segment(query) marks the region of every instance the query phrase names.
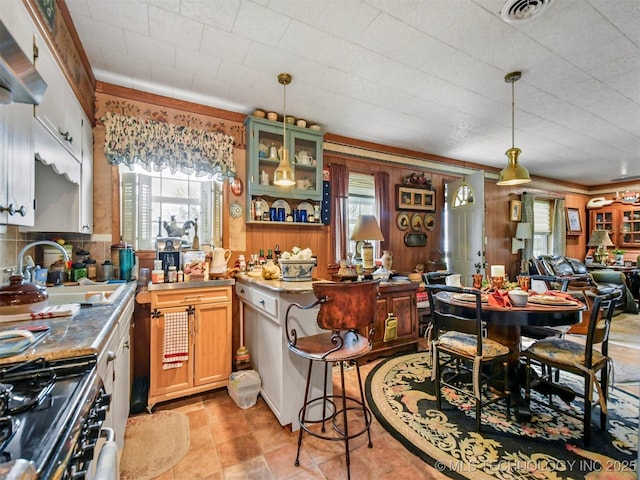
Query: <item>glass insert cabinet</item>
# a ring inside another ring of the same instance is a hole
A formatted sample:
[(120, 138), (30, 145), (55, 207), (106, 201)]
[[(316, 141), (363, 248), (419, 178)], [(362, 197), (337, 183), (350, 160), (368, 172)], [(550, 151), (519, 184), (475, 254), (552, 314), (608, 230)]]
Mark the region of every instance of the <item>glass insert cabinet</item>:
[(597, 209), (591, 210), (591, 220), (592, 230), (605, 230), (609, 232), (611, 239), (615, 246), (620, 248), (624, 247), (638, 249), (640, 248), (640, 205), (630, 205), (617, 202), (609, 206)]
[(248, 222), (263, 221), (256, 218), (253, 207), (256, 201), (265, 200), (269, 206), (282, 199), (292, 211), (300, 204), (318, 206), (322, 199), (322, 171), (323, 165), (322, 152), (323, 132), (288, 124), (286, 126), (286, 142), (284, 146), (288, 149), (291, 165), (294, 170), (296, 184), (290, 187), (277, 186), (273, 184), (274, 173), (279, 163), (282, 152), (284, 134), (283, 123), (250, 116), (244, 121), (249, 140), (247, 144), (247, 201), (246, 216)]

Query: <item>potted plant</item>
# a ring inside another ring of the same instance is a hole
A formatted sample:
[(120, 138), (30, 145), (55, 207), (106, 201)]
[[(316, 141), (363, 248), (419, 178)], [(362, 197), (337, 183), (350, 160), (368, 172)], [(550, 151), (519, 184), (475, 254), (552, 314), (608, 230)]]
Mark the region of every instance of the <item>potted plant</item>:
[(624, 258), (625, 250), (619, 249), (620, 248), (616, 248), (612, 250), (612, 252), (615, 260), (619, 265), (623, 265), (624, 262)]

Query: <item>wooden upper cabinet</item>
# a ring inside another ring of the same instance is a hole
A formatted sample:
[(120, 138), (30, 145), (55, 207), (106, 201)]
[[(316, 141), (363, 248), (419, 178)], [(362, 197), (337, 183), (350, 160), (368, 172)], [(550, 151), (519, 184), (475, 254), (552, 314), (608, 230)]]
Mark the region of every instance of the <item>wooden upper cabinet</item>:
[(591, 230), (605, 230), (609, 232), (612, 241), (617, 248), (625, 248), (640, 249), (640, 204), (633, 204), (615, 201), (613, 204), (597, 209), (591, 210), (590, 217)]

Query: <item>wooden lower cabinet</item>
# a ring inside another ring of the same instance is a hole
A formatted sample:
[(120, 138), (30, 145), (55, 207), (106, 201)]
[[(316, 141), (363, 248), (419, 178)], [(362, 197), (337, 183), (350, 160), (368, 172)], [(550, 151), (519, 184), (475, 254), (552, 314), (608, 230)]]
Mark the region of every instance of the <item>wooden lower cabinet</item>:
[[(415, 283), (408, 284), (384, 284), (380, 286), (377, 304), (377, 316), (374, 335), (370, 338), (372, 343), (372, 350), (364, 360), (370, 360), (382, 356), (386, 356), (404, 350), (416, 350), (418, 346), (419, 333), (418, 326), (416, 293), (419, 285)], [(389, 313), (393, 313), (397, 319), (395, 338), (389, 338), (385, 342), (385, 332), (386, 322)]]
[[(151, 292), (150, 362), (150, 382), (148, 400), (148, 410), (152, 409), (156, 403), (226, 386), (232, 370), (232, 316), (231, 287), (223, 287), (205, 288)], [(189, 321), (189, 342), (188, 359), (178, 368), (163, 369), (163, 343), (165, 328), (165, 315), (174, 312), (187, 312)]]

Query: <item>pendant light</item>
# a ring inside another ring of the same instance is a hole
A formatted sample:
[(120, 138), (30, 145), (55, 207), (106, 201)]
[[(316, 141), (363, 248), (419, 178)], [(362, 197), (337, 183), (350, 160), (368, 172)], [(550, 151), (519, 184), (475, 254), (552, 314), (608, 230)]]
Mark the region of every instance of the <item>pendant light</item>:
[(291, 186), (295, 184), (294, 172), (289, 161), (289, 152), (286, 146), (286, 86), (290, 84), (292, 80), (291, 74), (286, 73), (282, 73), (278, 75), (278, 82), (283, 85), (283, 137), (282, 151), (279, 164), (274, 173), (274, 185), (283, 186)]
[(497, 184), (501, 186), (516, 185), (531, 182), (528, 170), (518, 164), (518, 157), (521, 153), (521, 149), (514, 147), (514, 131), (515, 127), (514, 123), (515, 114), (514, 85), (521, 77), (521, 72), (510, 72), (505, 77), (505, 82), (511, 83), (512, 87), (512, 147), (505, 152), (508, 159), (508, 166), (501, 170)]

